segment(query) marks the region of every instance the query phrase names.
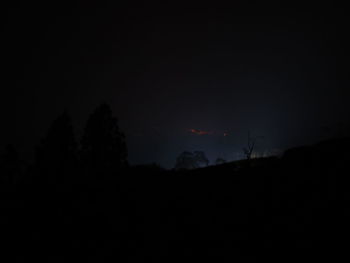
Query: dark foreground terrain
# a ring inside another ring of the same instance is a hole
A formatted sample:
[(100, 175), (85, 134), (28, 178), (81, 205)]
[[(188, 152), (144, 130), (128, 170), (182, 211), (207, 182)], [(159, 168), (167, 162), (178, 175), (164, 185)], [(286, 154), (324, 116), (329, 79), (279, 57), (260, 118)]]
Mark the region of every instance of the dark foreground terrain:
[(7, 253), (14, 260), (27, 262), (31, 259), (49, 262), (101, 262), (109, 260), (124, 262), (180, 262), (184, 261), (199, 262), (206, 260), (214, 262), (259, 262), (263, 260), (282, 262), (316, 262), (323, 258), (337, 263), (343, 255), (347, 256), (350, 218), (349, 192), (350, 139), (338, 139), (320, 143), (314, 146), (291, 149), (280, 158), (276, 157), (231, 163), (189, 171), (163, 171), (155, 167), (134, 167), (112, 176), (88, 175), (84, 181), (84, 173), (79, 174), (78, 182), (67, 185), (44, 183), (29, 173), (28, 178), (14, 185), (1, 187), (1, 238), (4, 243), (1, 247), (3, 258)]

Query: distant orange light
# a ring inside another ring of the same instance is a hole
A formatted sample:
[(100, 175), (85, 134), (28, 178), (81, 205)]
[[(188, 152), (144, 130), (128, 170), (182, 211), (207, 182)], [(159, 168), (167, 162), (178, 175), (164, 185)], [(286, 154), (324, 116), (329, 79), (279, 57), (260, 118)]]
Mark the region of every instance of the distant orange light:
[(189, 129), (190, 132), (197, 135), (210, 135), (213, 133), (209, 131), (204, 131), (195, 129)]

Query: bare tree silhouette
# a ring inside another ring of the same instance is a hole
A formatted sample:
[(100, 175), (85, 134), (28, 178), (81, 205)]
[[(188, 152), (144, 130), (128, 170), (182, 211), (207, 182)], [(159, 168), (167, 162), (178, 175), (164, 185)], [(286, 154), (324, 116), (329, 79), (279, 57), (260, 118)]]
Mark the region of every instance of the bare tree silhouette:
[(252, 156), (253, 151), (256, 143), (256, 139), (251, 137), (250, 132), (248, 132), (247, 146), (243, 148), (243, 151), (248, 161), (249, 160), (250, 160)]

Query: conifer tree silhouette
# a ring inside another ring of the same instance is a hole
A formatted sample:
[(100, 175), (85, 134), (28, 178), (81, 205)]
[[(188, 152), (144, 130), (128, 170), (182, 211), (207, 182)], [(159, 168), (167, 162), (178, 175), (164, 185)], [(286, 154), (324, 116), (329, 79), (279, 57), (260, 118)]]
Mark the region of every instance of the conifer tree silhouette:
[(109, 173), (115, 173), (119, 170), (126, 167), (128, 165), (127, 160), (127, 149), (124, 134), (119, 129), (117, 118), (114, 117), (110, 108), (107, 104), (104, 103), (95, 109), (95, 110), (90, 116), (87, 122), (81, 142), (81, 158), (84, 166), (88, 172), (96, 173), (97, 172), (104, 174)]
[(48, 131), (46, 136), (42, 140), (36, 152), (36, 157), (35, 166), (41, 177), (45, 182), (56, 184), (64, 184), (69, 183), (72, 179), (72, 175), (75, 171), (77, 160), (77, 145), (72, 126), (70, 116), (65, 112), (57, 118), (52, 124)]
[(8, 144), (7, 146), (6, 144), (5, 150), (0, 157), (0, 175), (1, 173), (0, 182), (2, 184), (14, 184), (20, 179), (22, 167), (21, 166), (21, 162), (19, 158), (18, 154), (16, 150), (12, 144)]

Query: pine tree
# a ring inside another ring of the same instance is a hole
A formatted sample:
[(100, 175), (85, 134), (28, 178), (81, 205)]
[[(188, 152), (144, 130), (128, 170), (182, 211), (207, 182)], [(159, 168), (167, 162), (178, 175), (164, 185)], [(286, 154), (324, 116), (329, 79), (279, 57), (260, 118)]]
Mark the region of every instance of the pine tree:
[(77, 145), (69, 115), (65, 112), (55, 120), (50, 127), (46, 136), (41, 141), (41, 143), (37, 149), (35, 167), (41, 178), (43, 180), (50, 183), (59, 184), (66, 184), (70, 183), (74, 176), (77, 160)]
[(107, 104), (102, 104), (92, 113), (87, 122), (81, 142), (81, 157), (84, 167), (88, 169), (87, 172), (107, 174), (108, 173), (115, 173), (119, 170), (127, 166), (127, 149), (124, 134), (119, 129), (117, 118), (114, 117), (110, 108)]
[(1, 155), (0, 160), (0, 183), (4, 185), (11, 185), (16, 183), (20, 179), (22, 168), (20, 159), (16, 150), (12, 144), (8, 144), (5, 148), (5, 152)]

